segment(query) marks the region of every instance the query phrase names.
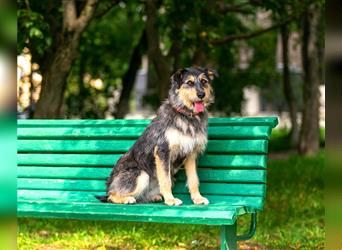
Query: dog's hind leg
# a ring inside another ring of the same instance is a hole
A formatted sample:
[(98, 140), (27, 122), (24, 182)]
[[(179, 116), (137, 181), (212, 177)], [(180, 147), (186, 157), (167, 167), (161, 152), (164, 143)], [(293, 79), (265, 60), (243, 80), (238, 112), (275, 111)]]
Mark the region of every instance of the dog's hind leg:
[(108, 201), (113, 203), (126, 204), (132, 204), (137, 202), (137, 200), (146, 189), (149, 183), (149, 176), (146, 172), (141, 170), (139, 176), (134, 176), (134, 174), (129, 172), (119, 174), (115, 176), (109, 188), (108, 195)]

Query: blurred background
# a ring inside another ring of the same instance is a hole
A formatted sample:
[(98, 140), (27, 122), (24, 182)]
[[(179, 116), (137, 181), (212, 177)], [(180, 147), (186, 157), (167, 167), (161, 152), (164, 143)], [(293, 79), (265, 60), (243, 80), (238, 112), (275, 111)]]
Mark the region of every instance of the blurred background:
[(18, 0), (17, 92), (17, 114), (19, 119), (44, 118), (88, 119), (137, 118), (150, 118), (167, 95), (170, 75), (178, 68), (196, 65), (214, 67), (221, 76), (214, 81), (216, 101), (211, 110), (211, 116), (264, 116), (275, 115), (280, 117), (280, 127), (290, 131), (291, 145), (305, 155), (317, 152), (319, 144), (319, 127), (325, 128), (325, 90), (322, 66), (324, 54), (324, 1), (275, 0), (203, 1), (166, 0), (130, 1), (111, 0), (101, 1), (70, 0), (66, 1)]

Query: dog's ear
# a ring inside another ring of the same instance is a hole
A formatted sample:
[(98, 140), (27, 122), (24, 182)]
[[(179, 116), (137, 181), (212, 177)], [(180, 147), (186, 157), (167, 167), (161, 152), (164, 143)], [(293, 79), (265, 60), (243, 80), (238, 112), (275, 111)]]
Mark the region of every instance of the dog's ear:
[(184, 72), (187, 70), (185, 69), (179, 69), (177, 70), (171, 75), (170, 80), (172, 85), (176, 85), (179, 88), (180, 87)]
[(211, 80), (215, 79), (214, 78), (219, 76), (217, 71), (214, 69), (210, 68), (206, 68), (205, 71), (206, 73), (210, 79)]

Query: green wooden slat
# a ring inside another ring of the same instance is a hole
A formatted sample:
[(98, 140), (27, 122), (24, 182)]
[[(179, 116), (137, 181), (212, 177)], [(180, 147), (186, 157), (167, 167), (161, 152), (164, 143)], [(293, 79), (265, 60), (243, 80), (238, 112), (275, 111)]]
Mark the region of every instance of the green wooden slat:
[[(37, 190), (59, 190), (82, 191), (105, 191), (105, 180), (81, 180), (59, 179), (43, 179), (21, 178), (17, 178), (17, 185), (18, 189)], [(235, 195), (258, 196), (263, 196), (265, 191), (265, 184), (246, 184), (224, 183), (201, 183), (200, 190), (202, 194), (212, 194)], [(174, 193), (188, 193), (188, 189), (185, 184), (185, 182), (177, 182), (173, 190)]]
[[(200, 192), (204, 195), (208, 194), (213, 195), (227, 195), (248, 196), (265, 196), (265, 184), (257, 184), (225, 183), (213, 183), (201, 182), (200, 185)], [(185, 184), (185, 182), (177, 182), (172, 190), (176, 194), (188, 194), (188, 189)]]
[[(17, 129), (18, 138), (21, 139), (68, 139), (89, 139), (96, 138), (109, 139), (122, 138), (135, 139), (141, 135), (145, 128), (143, 127), (129, 127), (124, 127), (26, 127)], [(268, 126), (210, 126), (208, 129), (209, 138), (212, 139), (262, 139), (268, 139), (272, 128)]]
[[(123, 119), (109, 120), (54, 120), (48, 119), (50, 120), (18, 120), (18, 125), (19, 127), (54, 126), (101, 126), (145, 126), (151, 122), (147, 119), (137, 120)], [(233, 118), (209, 118), (209, 125), (264, 125), (274, 127), (276, 126), (278, 122), (277, 117), (250, 117), (246, 118), (237, 117)]]
[(171, 207), (163, 205), (159, 205), (155, 206), (152, 204), (140, 206), (141, 205), (128, 205), (106, 204), (72, 203), (65, 204), (57, 203), (50, 203), (18, 202), (18, 211), (17, 213), (19, 217), (57, 218), (70, 219), (95, 220), (133, 221), (140, 222), (156, 222), (190, 224), (202, 224), (213, 225), (232, 224), (236, 221), (237, 211), (236, 213), (237, 208), (231, 207), (226, 207), (222, 210), (222, 206), (206, 206), (208, 207), (191, 205), (176, 207)]
[(18, 140), (17, 143), (18, 152), (61, 152), (86, 153), (93, 152), (120, 153), (127, 152), (130, 148), (135, 142), (135, 140)]
[[(17, 143), (18, 152), (57, 152), (80, 153), (98, 152), (113, 153), (120, 153), (127, 152), (135, 142), (135, 140), (18, 140)], [(267, 153), (267, 140), (209, 140), (206, 152), (215, 153)]]
[[(43, 165), (50, 166), (48, 165), (57, 166), (106, 166), (110, 167), (114, 165), (121, 156), (121, 154), (32, 154), (17, 154), (17, 161), (18, 165)], [(253, 168), (266, 168), (266, 155), (205, 155), (200, 157), (198, 165), (201, 167), (230, 167)]]
[(129, 127), (124, 127), (64, 127), (42, 127), (18, 128), (17, 130), (18, 138), (53, 138), (57, 139), (66, 138), (100, 138), (128, 138), (135, 139), (142, 134), (145, 128), (143, 127)]
[[(104, 192), (75, 191), (67, 191), (45, 190), (18, 190), (18, 202), (25, 201), (35, 201), (68, 202), (85, 202), (100, 203), (94, 195), (104, 195)], [(234, 196), (212, 195), (206, 195), (206, 197), (212, 205), (219, 204), (225, 204), (228, 206), (245, 206), (249, 209), (251, 208), (260, 210), (263, 206), (264, 198), (255, 196)], [(192, 204), (189, 194), (178, 194), (174, 196), (179, 198), (186, 204)]]
[[(44, 178), (67, 179), (92, 179), (96, 180), (107, 179), (111, 171), (111, 168), (71, 167), (65, 167), (61, 168), (55, 167), (17, 167), (17, 173), (18, 177), (23, 178)], [(261, 183), (265, 182), (266, 174), (265, 170), (221, 170), (203, 169), (199, 169), (198, 173), (200, 180), (205, 181), (224, 182), (234, 182), (238, 183), (242, 182)], [(179, 176), (179, 180), (185, 180), (184, 170), (180, 170)]]
[(206, 152), (211, 153), (267, 153), (268, 147), (268, 141), (266, 140), (209, 140), (208, 143), (207, 147)]
[(267, 162), (267, 156), (265, 155), (240, 155), (236, 154), (238, 155), (204, 155), (199, 158), (198, 166), (201, 167), (223, 167), (244, 168), (266, 168)]
[[(266, 171), (264, 170), (215, 170), (209, 169), (207, 170), (203, 169), (199, 169), (198, 172), (199, 179), (202, 181), (225, 182), (234, 182), (239, 183), (243, 182), (258, 183), (265, 183), (266, 181)], [(177, 178), (181, 181), (186, 179), (185, 173), (181, 170), (179, 173)]]

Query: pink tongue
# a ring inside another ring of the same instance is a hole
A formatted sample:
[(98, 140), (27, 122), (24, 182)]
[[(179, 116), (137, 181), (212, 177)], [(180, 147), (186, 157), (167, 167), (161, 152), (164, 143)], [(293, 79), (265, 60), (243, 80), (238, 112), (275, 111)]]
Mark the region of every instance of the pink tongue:
[(196, 112), (199, 113), (204, 111), (204, 106), (203, 102), (195, 102), (195, 103), (194, 107)]

